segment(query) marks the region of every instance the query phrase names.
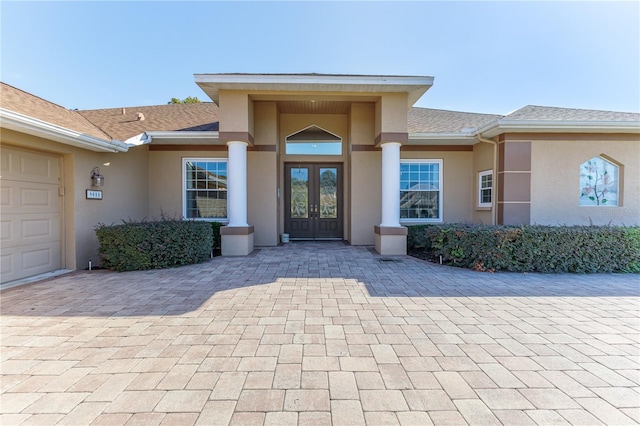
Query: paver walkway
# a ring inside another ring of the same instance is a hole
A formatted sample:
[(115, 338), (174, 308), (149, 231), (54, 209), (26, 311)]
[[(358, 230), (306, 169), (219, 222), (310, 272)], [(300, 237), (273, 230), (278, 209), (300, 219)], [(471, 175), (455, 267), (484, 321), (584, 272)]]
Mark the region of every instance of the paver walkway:
[(245, 258), (216, 258), (207, 263), (168, 270), (125, 273), (101, 271), (81, 272), (1, 292), (1, 367), (0, 424), (67, 425), (172, 424), (305, 425), (552, 424), (634, 424), (640, 421), (640, 289), (637, 275), (560, 275), (481, 273), (433, 265), (407, 256), (384, 258), (365, 248), (333, 243), (291, 243), (283, 247), (265, 248)]

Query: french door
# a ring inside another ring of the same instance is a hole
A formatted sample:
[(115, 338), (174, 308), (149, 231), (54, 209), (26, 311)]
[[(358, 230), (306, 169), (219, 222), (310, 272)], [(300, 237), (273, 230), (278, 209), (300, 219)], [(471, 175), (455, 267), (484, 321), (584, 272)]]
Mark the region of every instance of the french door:
[(343, 239), (343, 230), (342, 171), (342, 164), (313, 164), (285, 163), (285, 232), (289, 234), (290, 239), (307, 239), (311, 240), (324, 239)]

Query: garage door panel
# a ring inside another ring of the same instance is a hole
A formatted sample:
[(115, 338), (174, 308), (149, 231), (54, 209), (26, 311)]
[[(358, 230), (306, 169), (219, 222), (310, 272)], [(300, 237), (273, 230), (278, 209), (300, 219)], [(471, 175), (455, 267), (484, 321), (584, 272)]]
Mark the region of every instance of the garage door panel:
[(3, 283), (54, 270), (61, 268), (62, 213), (61, 200), (58, 189), (61, 183), (61, 158), (54, 155), (3, 147), (0, 152), (1, 156), (0, 206), (2, 214), (0, 222), (0, 253), (1, 279)]
[(58, 240), (60, 239), (59, 215), (54, 215), (52, 216), (37, 218), (26, 218), (21, 220), (21, 238), (25, 241), (36, 239)]
[(3, 215), (0, 224), (0, 241), (3, 247), (16, 247), (20, 245), (39, 244), (47, 242), (59, 242), (61, 239), (60, 214), (23, 215), (11, 214)]
[(30, 214), (26, 215), (18, 214), (3, 214), (0, 224), (0, 242), (3, 248), (17, 247), (21, 245), (39, 244), (47, 242), (60, 242), (61, 238), (61, 217), (59, 213), (51, 214), (47, 212), (42, 214)]
[(17, 149), (3, 147), (0, 153), (1, 159), (0, 163), (2, 167), (2, 178), (12, 180), (54, 184), (59, 184), (61, 176), (60, 167), (60, 158), (56, 156), (48, 154), (25, 151)]
[(61, 260), (60, 246), (59, 243), (46, 243), (6, 249), (3, 247), (0, 255), (2, 268), (2, 281), (6, 282), (18, 279), (51, 271), (59, 268)]
[(5, 247), (13, 241), (15, 240), (15, 233), (13, 227), (15, 221), (7, 219), (3, 214), (2, 220), (0, 222), (0, 246)]
[[(33, 274), (44, 272), (55, 269), (57, 264), (59, 264), (59, 250), (58, 250), (50, 244), (46, 245), (38, 246), (30, 246), (29, 248), (25, 248), (22, 252), (22, 266), (24, 271)], [(58, 261), (56, 263), (56, 256)]]
[(37, 179), (41, 182), (59, 183), (59, 170), (58, 159), (41, 155), (26, 155), (22, 154), (20, 161), (20, 172), (21, 176), (28, 175), (30, 179)]
[(8, 208), (13, 207), (12, 201), (14, 197), (13, 196), (13, 189), (7, 181), (2, 181), (2, 185), (0, 187), (0, 206), (3, 212)]
[(23, 214), (34, 213), (43, 213), (47, 212), (54, 213), (60, 211), (60, 198), (57, 185), (45, 185), (38, 183), (14, 181), (6, 181), (3, 179), (1, 191), (2, 213), (19, 213)]
[(2, 171), (3, 176), (6, 178), (13, 174), (13, 167), (12, 167), (15, 150), (3, 148), (0, 152), (0, 167)]
[(58, 207), (52, 205), (57, 197), (52, 197), (52, 190), (48, 188), (26, 188), (22, 187), (19, 195), (20, 209), (29, 208), (52, 208), (56, 209)]

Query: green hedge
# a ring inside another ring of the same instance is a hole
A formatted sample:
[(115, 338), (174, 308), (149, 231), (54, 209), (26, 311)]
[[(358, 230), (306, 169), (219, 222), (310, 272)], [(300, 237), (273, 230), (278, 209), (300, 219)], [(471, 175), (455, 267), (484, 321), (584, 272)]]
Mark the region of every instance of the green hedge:
[(100, 225), (95, 229), (100, 245), (99, 251), (103, 267), (119, 271), (141, 270), (166, 268), (202, 262), (210, 258), (213, 244), (213, 235), (211, 223), (202, 221), (162, 220), (161, 221), (127, 222), (123, 224), (110, 226)]
[(529, 272), (560, 273), (640, 272), (640, 227), (586, 226), (522, 226), (518, 227), (449, 224), (445, 225), (421, 225), (409, 226), (408, 243), (408, 253), (439, 262), (441, 257), (444, 264), (486, 271), (504, 270), (508, 271)]

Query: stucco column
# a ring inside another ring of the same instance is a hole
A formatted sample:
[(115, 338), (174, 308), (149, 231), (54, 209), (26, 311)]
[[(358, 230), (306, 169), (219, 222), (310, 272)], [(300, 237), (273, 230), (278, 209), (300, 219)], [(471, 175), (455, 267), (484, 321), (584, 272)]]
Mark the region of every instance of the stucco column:
[(228, 207), (228, 217), (229, 221), (227, 226), (233, 227), (237, 226), (244, 227), (248, 226), (247, 219), (247, 149), (248, 143), (240, 141), (232, 141), (227, 142), (228, 150), (228, 185), (227, 189)]
[(401, 144), (396, 142), (388, 142), (381, 144), (382, 152), (382, 184), (381, 188), (382, 208), (382, 216), (381, 227), (400, 227), (399, 218), (400, 220), (400, 150)]
[(381, 144), (382, 154), (381, 211), (381, 224), (374, 227), (375, 248), (377, 252), (383, 255), (402, 255), (406, 254), (407, 234), (407, 228), (400, 225), (400, 151), (401, 143), (397, 142), (386, 142)]

